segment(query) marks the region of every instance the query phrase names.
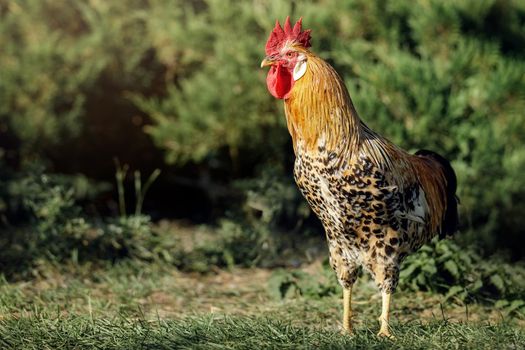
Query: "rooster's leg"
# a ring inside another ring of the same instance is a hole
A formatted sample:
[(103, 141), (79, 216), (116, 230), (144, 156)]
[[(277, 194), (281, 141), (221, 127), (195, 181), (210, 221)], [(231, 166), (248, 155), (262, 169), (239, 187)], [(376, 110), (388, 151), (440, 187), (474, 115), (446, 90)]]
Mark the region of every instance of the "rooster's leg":
[(343, 302), (344, 306), (343, 315), (343, 328), (346, 333), (352, 333), (353, 329), (352, 326), (352, 322), (351, 317), (352, 319), (351, 298), (351, 291), (352, 291), (351, 287), (349, 288), (343, 288)]
[(378, 334), (378, 336), (384, 336), (389, 338), (393, 337), (392, 336), (389, 329), (389, 313), (391, 297), (391, 294), (387, 292), (382, 292), (382, 312), (379, 318), (380, 324), (381, 322), (380, 330)]

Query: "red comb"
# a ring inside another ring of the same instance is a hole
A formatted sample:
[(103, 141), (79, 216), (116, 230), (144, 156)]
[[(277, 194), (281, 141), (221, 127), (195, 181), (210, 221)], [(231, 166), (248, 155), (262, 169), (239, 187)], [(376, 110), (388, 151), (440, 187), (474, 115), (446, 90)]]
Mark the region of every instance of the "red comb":
[(294, 41), (300, 43), (304, 48), (308, 48), (311, 46), (310, 42), (311, 38), (310, 34), (311, 30), (302, 31), (302, 17), (297, 21), (292, 29), (289, 16), (286, 19), (284, 26), (284, 30), (280, 25), (278, 19), (274, 28), (270, 35), (266, 44), (266, 54), (269, 56), (278, 53), (280, 49), (286, 42), (290, 41)]

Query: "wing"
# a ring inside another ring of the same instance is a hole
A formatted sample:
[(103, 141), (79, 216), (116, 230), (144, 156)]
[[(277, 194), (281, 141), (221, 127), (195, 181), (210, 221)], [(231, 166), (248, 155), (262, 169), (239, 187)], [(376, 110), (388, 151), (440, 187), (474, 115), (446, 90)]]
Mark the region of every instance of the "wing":
[(389, 141), (373, 132), (364, 125), (360, 153), (365, 154), (371, 159), (384, 175), (386, 184), (392, 188), (392, 192), (398, 195), (400, 202), (400, 207), (396, 212), (396, 217), (425, 224), (427, 230), (432, 235), (439, 233), (441, 237), (453, 233), (457, 230), (458, 222), (456, 188), (456, 176), (448, 161), (434, 152), (423, 150), (418, 152), (414, 155), (409, 154)]

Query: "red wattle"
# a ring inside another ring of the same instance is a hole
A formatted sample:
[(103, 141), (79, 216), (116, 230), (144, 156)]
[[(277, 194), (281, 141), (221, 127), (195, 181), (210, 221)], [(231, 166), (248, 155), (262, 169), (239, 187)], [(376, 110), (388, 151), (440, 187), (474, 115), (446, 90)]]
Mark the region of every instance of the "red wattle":
[(287, 98), (290, 91), (293, 85), (293, 78), (292, 74), (289, 69), (281, 66), (281, 64), (275, 64), (277, 65), (272, 65), (267, 76), (267, 86), (270, 93), (275, 97), (280, 99)]

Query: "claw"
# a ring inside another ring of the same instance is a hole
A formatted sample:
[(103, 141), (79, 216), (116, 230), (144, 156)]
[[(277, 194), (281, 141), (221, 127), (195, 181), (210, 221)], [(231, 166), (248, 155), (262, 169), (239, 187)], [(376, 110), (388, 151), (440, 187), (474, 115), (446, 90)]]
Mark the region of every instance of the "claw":
[(348, 336), (354, 336), (355, 334), (352, 328), (351, 327), (349, 328), (345, 328), (343, 327), (340, 331), (341, 335)]
[(387, 338), (391, 340), (395, 340), (396, 338), (392, 335), (388, 329), (384, 330), (385, 329), (381, 329), (376, 336), (381, 337)]

